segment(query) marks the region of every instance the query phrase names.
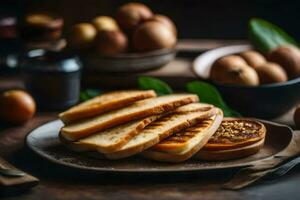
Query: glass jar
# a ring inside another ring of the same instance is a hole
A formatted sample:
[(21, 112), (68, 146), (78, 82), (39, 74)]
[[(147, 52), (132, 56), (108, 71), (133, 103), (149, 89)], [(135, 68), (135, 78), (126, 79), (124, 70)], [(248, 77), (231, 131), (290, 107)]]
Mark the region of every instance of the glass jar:
[(80, 91), (80, 81), (81, 71), (82, 65), (78, 58), (75, 56), (60, 52), (54, 52), (48, 51), (41, 49), (35, 49), (37, 50), (32, 50), (26, 53), (25, 57), (22, 60), (21, 69), (23, 76), (26, 89), (32, 94), (36, 101), (38, 106), (44, 109), (49, 110), (60, 110), (65, 109), (75, 104), (79, 101)]

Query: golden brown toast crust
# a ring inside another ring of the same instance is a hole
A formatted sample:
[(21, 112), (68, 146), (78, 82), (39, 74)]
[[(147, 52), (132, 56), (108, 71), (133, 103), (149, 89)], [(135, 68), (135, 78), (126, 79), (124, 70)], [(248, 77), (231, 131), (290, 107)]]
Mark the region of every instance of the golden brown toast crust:
[(211, 109), (215, 107), (214, 106), (209, 104), (201, 103), (190, 103), (190, 104), (183, 106), (180, 107), (173, 111), (176, 113), (185, 113), (199, 111), (203, 111), (203, 112), (211, 110)]
[(207, 119), (205, 119), (194, 126), (192, 127), (187, 128), (187, 129), (180, 132), (174, 134), (167, 138), (163, 140), (159, 143), (153, 146), (151, 149), (154, 150), (162, 151), (167, 150), (175, 150), (183, 147), (198, 134), (204, 130), (213, 123), (213, 119), (211, 118)]
[[(174, 145), (170, 146), (169, 146), (166, 148), (161, 148), (160, 146), (160, 150), (154, 149), (150, 149), (142, 153), (143, 156), (150, 159), (162, 162), (182, 162), (190, 158), (195, 154), (206, 144), (209, 139), (214, 133), (218, 127), (222, 120), (223, 116), (223, 112), (219, 109), (216, 110), (218, 110), (216, 114), (213, 119), (212, 118), (213, 123), (205, 122), (206, 123), (211, 124), (209, 125), (204, 125), (205, 129), (202, 128), (204, 127), (199, 128), (195, 127), (194, 131), (198, 129), (198, 134), (203, 134), (202, 132), (205, 130), (206, 132), (196, 145), (192, 146), (192, 148), (187, 150), (182, 150), (178, 152), (174, 151), (175, 152), (168, 152), (168, 148), (169, 147), (173, 148), (174, 147), (180, 148), (181, 142), (179, 146)], [(179, 133), (184, 134), (185, 134), (185, 130), (184, 130)], [(171, 139), (172, 143), (178, 141), (176, 138), (173, 142)], [(187, 130), (187, 135), (189, 135), (189, 130), (188, 132)], [(184, 139), (184, 144), (187, 140)], [(195, 139), (193, 136), (191, 140)], [(194, 127), (191, 127), (190, 130)], [(194, 136), (194, 132), (192, 135)], [(201, 120), (200, 122), (197, 123), (201, 123)], [(173, 137), (173, 134), (172, 136), (169, 137)], [(187, 137), (190, 138), (189, 136)], [(175, 149), (170, 149), (173, 150)]]
[[(138, 121), (136, 125), (135, 124), (135, 128), (127, 132), (127, 134), (115, 143), (110, 145), (102, 146), (97, 145), (90, 142), (86, 142), (85, 138), (75, 142), (72, 143), (76, 144), (80, 146), (87, 147), (90, 147), (86, 149), (91, 149), (96, 150), (102, 153), (111, 153), (116, 151), (126, 144), (127, 142), (141, 131), (148, 125), (152, 122), (156, 120), (161, 116), (158, 115), (154, 115), (156, 116), (151, 116)], [(126, 123), (128, 124), (120, 125), (119, 128), (121, 125), (123, 129), (126, 129), (126, 125), (131, 123)], [(115, 128), (118, 128), (118, 127), (114, 127), (114, 128), (108, 129), (107, 130), (107, 131), (111, 131), (113, 132)], [(97, 133), (95, 134), (101, 134), (101, 132)]]
[(135, 90), (125, 90), (123, 91), (117, 91), (106, 93), (87, 101), (75, 106), (64, 112), (59, 114), (60, 119), (66, 124), (69, 124), (78, 120), (94, 116), (103, 113), (120, 108), (124, 107), (131, 104), (136, 101), (152, 97), (156, 97), (156, 93), (152, 90), (143, 91)]
[[(141, 107), (142, 105), (152, 101), (152, 99), (139, 101), (134, 103), (128, 107), (106, 113), (107, 116), (110, 116), (110, 119), (98, 124), (94, 123), (93, 125), (83, 128), (79, 128), (73, 125), (62, 127), (61, 131), (65, 138), (68, 140), (74, 141), (84, 137), (86, 137), (94, 133), (120, 124), (150, 116), (160, 114), (171, 111), (180, 106), (195, 102), (199, 100), (196, 95), (169, 95), (175, 98), (167, 102), (159, 104), (149, 108), (138, 110), (131, 113), (127, 113), (120, 115), (116, 114), (114, 117), (113, 113), (117, 113), (121, 110), (123, 111), (133, 108)], [(88, 120), (85, 120), (83, 123)], [(155, 98), (157, 99), (161, 97)]]
[[(215, 114), (216, 110), (212, 109), (206, 112), (198, 111), (186, 113), (172, 113), (169, 115), (161, 118), (155, 121), (146, 127), (140, 134), (145, 134), (143, 133), (150, 134), (153, 132), (158, 131), (161, 127), (165, 126), (169, 126), (171, 127), (166, 130), (162, 132), (157, 132), (158, 136), (145, 141), (145, 142), (139, 145), (134, 146), (134, 145), (127, 148), (123, 147), (125, 149), (120, 149), (120, 150), (110, 154), (105, 154), (106, 157), (112, 159), (118, 159), (128, 157), (135, 154), (139, 153), (145, 150), (158, 143), (165, 138), (177, 132), (187, 128), (194, 125), (198, 122), (202, 120), (210, 117)], [(176, 124), (172, 124), (174, 119), (184, 116), (188, 116), (187, 115), (189, 116), (183, 120), (179, 123), (175, 125)]]

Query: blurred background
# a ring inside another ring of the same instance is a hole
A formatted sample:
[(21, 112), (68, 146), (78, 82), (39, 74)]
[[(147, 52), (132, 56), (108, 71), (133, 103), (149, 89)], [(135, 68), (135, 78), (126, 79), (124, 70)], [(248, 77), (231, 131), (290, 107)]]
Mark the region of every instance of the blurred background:
[[(0, 76), (5, 71), (11, 71), (16, 74), (12, 68), (18, 69), (18, 64), (19, 60), (31, 61), (27, 58), (20, 57), (20, 55), (28, 55), (26, 50), (37, 49), (44, 49), (59, 50), (63, 49), (66, 42), (62, 45), (63, 40), (74, 24), (84, 22), (90, 22), (94, 18), (101, 15), (114, 16), (118, 7), (130, 1), (121, 0), (27, 0), (0, 0)], [(170, 17), (176, 25), (179, 39), (178, 46), (183, 43), (182, 39), (211, 39), (226, 40), (237, 40), (239, 44), (247, 40), (247, 28), (249, 20), (254, 17), (259, 17), (279, 26), (297, 40), (300, 41), (300, 27), (297, 20), (300, 19), (300, 1), (294, 0), (203, 0), (145, 0), (136, 2), (140, 2), (150, 7), (152, 11)], [(198, 55), (206, 50), (226, 45), (216, 40), (210, 41), (210, 46), (201, 41), (191, 40), (191, 43), (197, 43), (197, 52), (191, 56), (186, 56), (191, 60), (176, 60), (168, 66), (174, 65), (168, 68), (166, 67), (159, 71), (146, 74), (147, 75), (156, 76), (160, 78), (165, 76), (174, 82), (176, 82), (174, 77), (179, 75), (180, 80), (185, 81), (186, 77), (195, 79), (196, 77), (190, 67), (192, 62), (193, 56)], [(82, 59), (83, 67), (83, 86), (109, 86), (115, 89), (120, 86), (132, 87), (136, 81), (136, 77), (132, 76), (132, 85), (129, 84), (129, 75), (124, 76), (123, 74), (116, 78), (116, 74), (105, 73), (101, 71), (100, 73), (89, 72), (87, 67), (91, 65)], [(43, 26), (28, 23), (24, 23), (24, 17), (36, 12), (45, 12), (54, 14), (50, 20), (44, 22)], [(63, 62), (67, 58), (61, 58), (62, 54), (57, 57), (46, 60), (43, 66), (52, 64), (48, 60), (52, 61), (56, 59)], [(178, 52), (177, 57), (185, 57), (183, 50), (177, 47)], [(203, 51), (198, 51), (201, 45), (206, 46)], [(30, 31), (34, 33), (29, 37), (25, 35)], [(41, 41), (33, 41), (38, 38), (35, 34), (39, 35)], [(84, 58), (85, 54), (81, 54), (81, 58)], [(123, 66), (125, 63), (122, 63), (117, 66)], [(33, 66), (30, 61), (29, 68)], [(47, 44), (51, 47), (47, 49)], [(177, 74), (172, 74), (175, 70)], [(127, 79), (122, 82), (122, 78)], [(121, 80), (116, 83), (116, 79)], [(219, 45), (214, 46), (215, 42)], [(41, 70), (45, 70), (44, 66)], [(29, 74), (33, 74), (30, 70)], [(104, 62), (104, 65), (109, 65)]]
[[(195, 72), (195, 58), (204, 52), (220, 47), (237, 44), (242, 45), (250, 43), (267, 58), (269, 52), (261, 51), (253, 41), (247, 40), (248, 23), (251, 18), (260, 18), (277, 25), (298, 41), (300, 41), (300, 26), (298, 25), (300, 1), (294, 0), (151, 0), (132, 1), (145, 4), (151, 11), (150, 17), (142, 19), (135, 11), (142, 8), (129, 9), (122, 15), (115, 16), (119, 7), (133, 0), (0, 0), (0, 86), (5, 89), (10, 88), (26, 88), (44, 108), (63, 108), (75, 104), (79, 99), (81, 93), (84, 89), (97, 88), (114, 89), (133, 88), (137, 86), (137, 78), (141, 76), (149, 76), (159, 78), (179, 90), (184, 90), (187, 82), (197, 80), (208, 80), (208, 77), (202, 76)], [(266, 95), (265, 102), (273, 113), (274, 107), (281, 107), (280, 115), (290, 109), (300, 97), (283, 87), (277, 87), (283, 90), (270, 95), (263, 91), (259, 94)], [(249, 105), (246, 101), (252, 102), (254, 108), (258, 107), (256, 101), (252, 101), (247, 97), (255, 95), (231, 90), (246, 98), (242, 101), (238, 95), (236, 102), (242, 104), (240, 108), (231, 102), (232, 95), (223, 91), (220, 85), (219, 90), (228, 104), (239, 111), (248, 110), (258, 113), (252, 109), (248, 109)], [(274, 37), (276, 28), (265, 24), (263, 29), (259, 31), (265, 35), (264, 43), (281, 43), (282, 37)], [(174, 28), (173, 21), (176, 26), (175, 31), (167, 29), (165, 23), (155, 23), (150, 26), (146, 26), (147, 20), (153, 20), (152, 12), (166, 17)], [(280, 102), (281, 106), (271, 106), (269, 102), (282, 91), (286, 92), (285, 99)], [(121, 21), (128, 15), (139, 22), (130, 30)], [(104, 30), (105, 24), (115, 24), (115, 30)], [(299, 60), (300, 54), (298, 48), (294, 57)], [(289, 79), (286, 76), (283, 82), (300, 76), (298, 74)], [(106, 16), (106, 20), (99, 20), (99, 16)], [(294, 89), (298, 91), (300, 80)], [(99, 27), (100, 21), (102, 21), (102, 31)], [(287, 100), (291, 103), (285, 108)], [(108, 16), (112, 16), (111, 21), (107, 20)], [(61, 106), (57, 106), (58, 101), (62, 102)], [(276, 73), (269, 69), (269, 74)], [(54, 97), (60, 99), (48, 100)], [(197, 68), (204, 68), (201, 64)], [(293, 66), (297, 70), (300, 66)], [(257, 77), (256, 86), (259, 86)], [(281, 75), (286, 72), (283, 69)], [(41, 84), (46, 80), (47, 84)], [(142, 25), (147, 28), (142, 29)]]
[[(300, 8), (300, 1), (294, 0), (242, 0), (178, 0), (146, 0), (137, 2), (142, 2), (151, 8), (154, 12), (169, 16), (174, 22), (177, 28), (179, 39), (247, 39), (247, 25), (250, 18), (255, 17), (259, 17), (279, 26), (285, 30), (297, 40), (300, 40), (300, 27), (297, 20), (300, 18), (299, 6)], [(80, 22), (88, 22), (96, 16), (103, 15), (114, 16), (117, 8), (121, 5), (131, 1), (123, 0), (59, 0), (0, 0), (0, 54), (5, 54), (16, 51), (22, 44), (20, 37), (20, 26), (26, 14), (34, 12), (48, 12), (56, 14), (63, 19), (62, 34), (63, 38), (73, 25)]]
[[(298, 39), (300, 39), (300, 28), (297, 24), (297, 21), (300, 17), (299, 9), (300, 1), (294, 0), (242, 0), (184, 0), (148, 0), (146, 1), (139, 1), (151, 7), (153, 11), (170, 16), (175, 22), (179, 31), (179, 38), (210, 38), (237, 39), (246, 37), (246, 29), (249, 18), (254, 17), (261, 17), (278, 25)], [(66, 0), (0, 0), (0, 8), (1, 18), (8, 16), (17, 16), (20, 20), (27, 12), (38, 11), (46, 11), (55, 13), (62, 16), (65, 22), (65, 29), (68, 29), (73, 23), (79, 22), (88, 21), (94, 17), (100, 15), (114, 15), (116, 8), (122, 4), (129, 2), (124, 0), (86, 0), (82, 1)]]

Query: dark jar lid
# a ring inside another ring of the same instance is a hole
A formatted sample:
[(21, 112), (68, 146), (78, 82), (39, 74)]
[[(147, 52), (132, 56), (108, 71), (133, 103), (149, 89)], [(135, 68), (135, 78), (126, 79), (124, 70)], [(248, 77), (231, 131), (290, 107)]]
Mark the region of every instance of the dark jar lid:
[(82, 65), (78, 57), (69, 53), (61, 52), (50, 51), (42, 49), (37, 49), (29, 51), (22, 57), (21, 66), (21, 70), (25, 72), (46, 73), (71, 73), (80, 71), (82, 67)]

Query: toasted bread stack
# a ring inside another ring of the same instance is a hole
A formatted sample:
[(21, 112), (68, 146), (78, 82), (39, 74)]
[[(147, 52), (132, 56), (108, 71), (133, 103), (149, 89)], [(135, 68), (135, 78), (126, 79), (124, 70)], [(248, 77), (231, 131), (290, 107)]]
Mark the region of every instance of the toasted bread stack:
[(64, 112), (59, 115), (60, 119), (66, 124), (70, 124), (72, 122), (82, 119), (98, 115), (114, 109), (121, 108), (131, 104), (136, 101), (148, 98), (156, 97), (155, 92), (151, 90), (145, 91), (140, 91), (132, 90), (130, 91), (119, 91), (111, 92), (104, 94), (82, 103)]
[(223, 114), (220, 109), (208, 104), (198, 103), (199, 100), (197, 96), (192, 94), (175, 94), (156, 97), (155, 92), (151, 90), (145, 91), (135, 91), (118, 91), (105, 94), (78, 105), (60, 114), (59, 117), (66, 124), (61, 130), (59, 135), (61, 142), (74, 151), (88, 151), (97, 152), (101, 155), (109, 159), (119, 159), (129, 157), (137, 154), (141, 154), (145, 157), (158, 161), (173, 162), (181, 162), (190, 158), (206, 145), (219, 127), (223, 118)]
[(150, 148), (150, 149), (144, 152), (143, 151), (143, 155), (148, 158), (159, 161), (175, 162), (179, 162), (187, 160), (200, 150), (208, 141), (211, 136), (215, 133), (219, 126), (222, 121), (223, 116), (221, 111), (217, 108), (217, 112), (212, 116), (201, 121), (195, 125), (190, 127), (185, 130), (176, 133)]

